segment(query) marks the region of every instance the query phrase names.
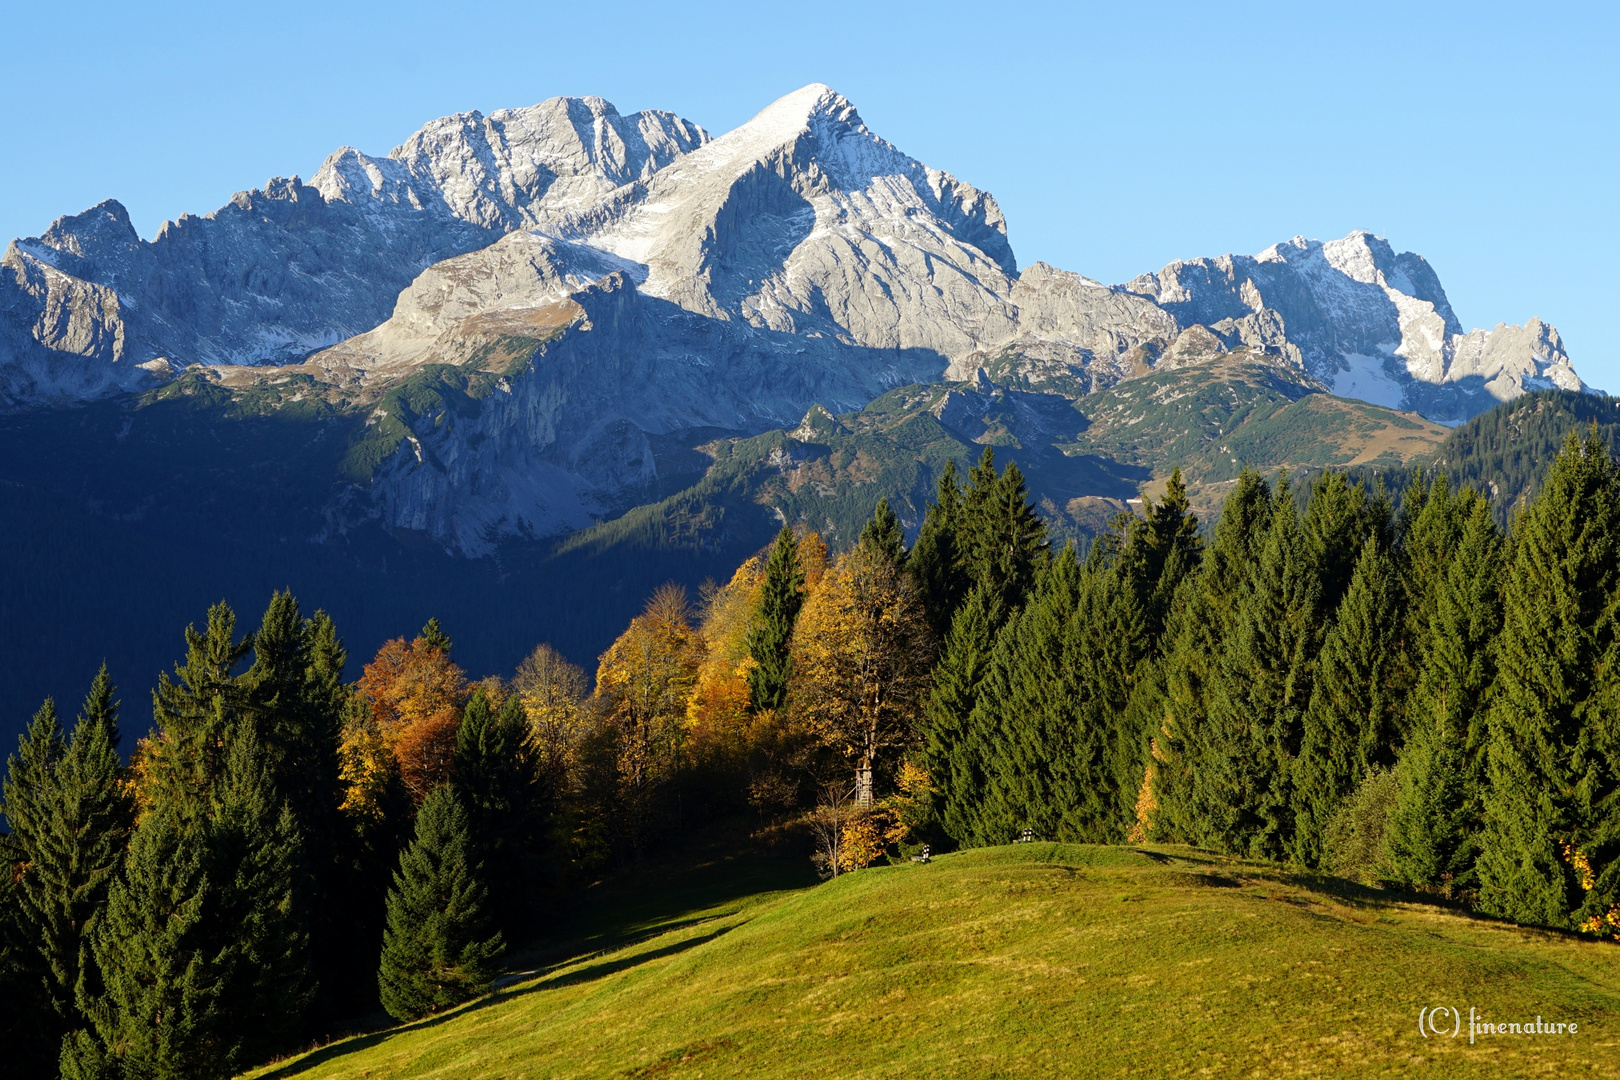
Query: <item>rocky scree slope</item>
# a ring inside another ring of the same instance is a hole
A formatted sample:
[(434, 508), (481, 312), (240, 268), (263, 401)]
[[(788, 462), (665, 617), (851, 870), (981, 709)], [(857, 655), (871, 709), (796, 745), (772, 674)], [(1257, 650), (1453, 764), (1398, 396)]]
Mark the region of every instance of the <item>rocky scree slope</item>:
[[(0, 270), (0, 406), (75, 400), (164, 380), (186, 365), (204, 364), (169, 390), (202, 380), (280, 407), (312, 398), (367, 418), (349, 459), (354, 488), (328, 518), (338, 532), (361, 518), (425, 533), (463, 554), (486, 554), (503, 534), (557, 535), (629, 508), (668, 480), (669, 447), (718, 432), (742, 436), (794, 423), (812, 403), (850, 412), (897, 386), (947, 379), (1078, 399), (1157, 371), (1176, 370), (1240, 348), (1335, 392), (1454, 421), (1538, 385), (1581, 387), (1553, 329), (1541, 323), (1463, 334), (1428, 264), (1363, 232), (1325, 244), (1297, 239), (1254, 256), (1195, 260), (1113, 287), (1038, 263), (1019, 273), (1000, 210), (991, 196), (909, 157), (870, 131), (849, 101), (819, 83), (791, 93), (720, 139), (667, 112), (622, 116), (601, 99), (553, 99), (531, 108), (436, 120), (384, 159), (340, 149), (308, 184), (280, 179), (204, 218), (185, 217), (145, 243), (111, 202), (9, 247)], [(430, 386), (458, 378), (475, 403), (452, 408)]]

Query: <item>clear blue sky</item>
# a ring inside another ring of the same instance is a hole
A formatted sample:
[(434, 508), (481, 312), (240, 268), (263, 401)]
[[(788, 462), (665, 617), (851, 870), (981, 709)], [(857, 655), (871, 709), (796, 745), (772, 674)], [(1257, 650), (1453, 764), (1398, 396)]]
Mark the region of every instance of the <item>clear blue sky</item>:
[(0, 69), (0, 237), (37, 234), (55, 217), (116, 196), (146, 236), (183, 211), (206, 212), (274, 175), (309, 174), (340, 144), (383, 154), (435, 115), (529, 104), (553, 95), (602, 95), (624, 111), (668, 108), (721, 134), (781, 94), (811, 81), (827, 82), (853, 100), (871, 127), (909, 153), (992, 192), (1004, 208), (1021, 265), (1040, 259), (1113, 282), (1182, 257), (1256, 251), (1296, 234), (1327, 239), (1364, 227), (1430, 259), (1466, 327), (1541, 318), (1557, 324), (1578, 369), (1590, 384), (1620, 392), (1620, 351), (1612, 329), (1617, 223), (1617, 16), (1613, 5), (1360, 3), (1138, 4), (410, 3), (83, 3), (7, 4)]

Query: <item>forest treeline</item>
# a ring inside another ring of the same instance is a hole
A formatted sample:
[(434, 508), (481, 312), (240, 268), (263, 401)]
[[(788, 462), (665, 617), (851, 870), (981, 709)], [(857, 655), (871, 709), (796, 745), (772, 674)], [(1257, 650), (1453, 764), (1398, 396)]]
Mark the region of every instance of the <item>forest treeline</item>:
[(7, 764), (0, 970), (9, 1073), (80, 1078), (221, 1077), (328, 1035), (379, 1005), (400, 1020), (428, 1015), (488, 991), (510, 946), (522, 946), (578, 885), (716, 817), (749, 814), (759, 842), (800, 846), (829, 875), (932, 849), (1040, 840), (1186, 843), (1435, 893), (1517, 921), (1620, 939), (1620, 473), (1602, 439), (1572, 435), (1531, 503), (1502, 531), (1485, 496), (1440, 477), (1413, 476), (1398, 497), (1329, 472), (1303, 490), (1245, 471), (1210, 530), (1192, 516), (1180, 479), (1087, 547), (1053, 550), (1015, 464), (998, 473), (990, 450), (964, 479), (948, 468), (912, 545), (884, 502), (850, 550), (833, 557), (817, 534), (784, 528), (772, 546), (696, 596), (662, 587), (600, 658), (593, 678), (542, 644), (508, 677), (468, 678), (438, 622), (384, 645), (352, 685), (342, 681), (346, 652), (332, 620), (280, 592), (248, 634), (223, 603), (184, 633), (185, 657), (153, 690), (155, 726), (121, 758), (117, 691), (100, 672), (70, 728), (47, 700)]

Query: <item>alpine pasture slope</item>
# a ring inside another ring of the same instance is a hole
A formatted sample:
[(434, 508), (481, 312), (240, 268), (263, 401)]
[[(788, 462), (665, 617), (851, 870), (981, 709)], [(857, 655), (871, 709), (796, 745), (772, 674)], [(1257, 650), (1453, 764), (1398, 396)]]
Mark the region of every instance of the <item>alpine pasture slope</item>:
[[(863, 870), (809, 887), (803, 861), (736, 854), (717, 860), (655, 863), (630, 880), (598, 887), (566, 959), (510, 982), (499, 993), (445, 1015), (333, 1044), (253, 1073), (260, 1080), (342, 1080), (383, 1077), (478, 1078), (721, 1077), (1445, 1076), (1620, 1075), (1620, 949), (1470, 916), (1341, 882), (1184, 848), (1063, 845), (1040, 842), (949, 854), (929, 862)], [(1469, 1009), (1480, 1022), (1576, 1024), (1574, 1034), (1468, 1034)], [(1462, 1011), (1461, 1033), (1420, 1035), (1419, 1011), (1439, 1005)]]

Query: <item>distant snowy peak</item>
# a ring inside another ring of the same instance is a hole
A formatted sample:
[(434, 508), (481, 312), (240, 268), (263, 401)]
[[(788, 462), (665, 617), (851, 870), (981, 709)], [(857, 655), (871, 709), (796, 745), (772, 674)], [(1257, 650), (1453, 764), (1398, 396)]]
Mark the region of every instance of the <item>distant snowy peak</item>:
[(1251, 257), (1233, 255), (1174, 262), (1155, 274), (1145, 274), (1120, 288), (1158, 303), (1183, 326), (1204, 325), (1228, 341), (1282, 354), (1343, 395), (1419, 412), (1435, 420), (1458, 421), (1538, 386), (1584, 389), (1554, 329), (1533, 319), (1530, 325), (1464, 333), (1432, 268), (1416, 253), (1396, 253), (1384, 239), (1358, 230), (1341, 239), (1325, 242), (1296, 237)]

